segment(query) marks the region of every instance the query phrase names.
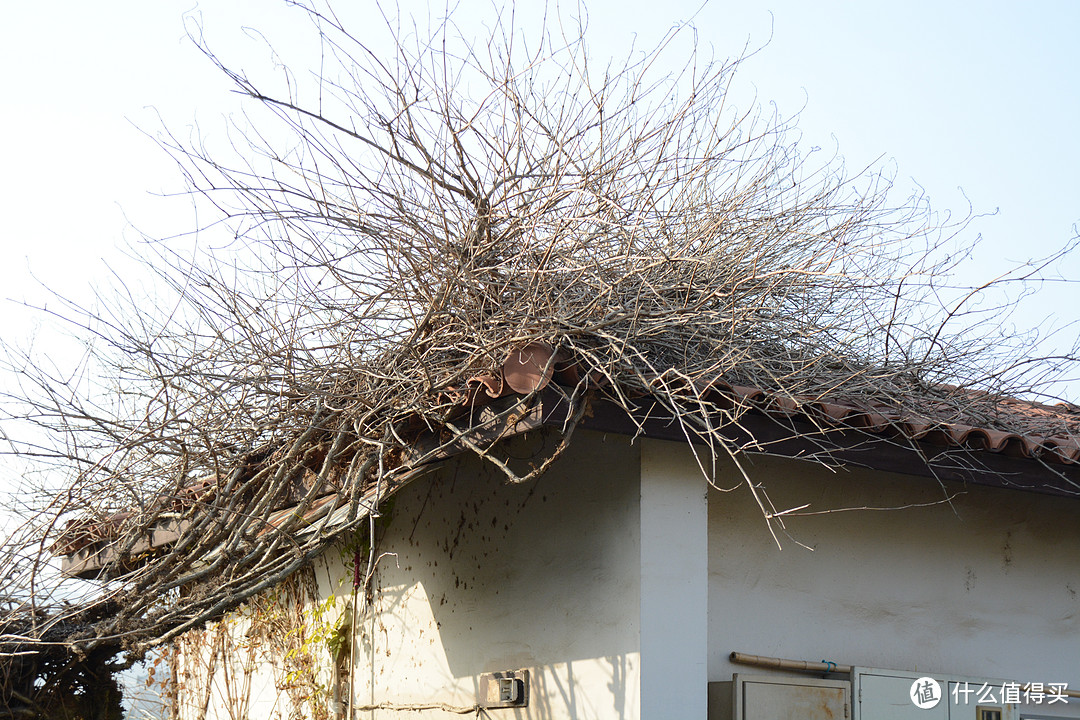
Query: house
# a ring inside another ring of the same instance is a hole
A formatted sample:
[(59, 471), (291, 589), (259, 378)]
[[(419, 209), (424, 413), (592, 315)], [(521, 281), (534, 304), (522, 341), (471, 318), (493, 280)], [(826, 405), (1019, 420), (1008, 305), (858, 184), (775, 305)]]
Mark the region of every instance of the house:
[[(1066, 435), (1049, 438), (936, 422), (932, 417), (893, 419), (841, 402), (800, 403), (717, 382), (704, 389), (732, 436), (759, 449), (735, 454), (686, 441), (690, 431), (669, 411), (646, 398), (632, 415), (597, 396), (588, 403), (571, 441), (543, 474), (518, 484), (477, 453), (451, 454), (399, 485), (371, 523), (377, 541), (348, 537), (308, 569), (212, 625), (186, 633), (168, 653), (177, 717), (451, 718), (462, 717), (561, 719), (712, 718), (939, 718), (979, 720), (1080, 717), (1080, 448)], [(556, 376), (525, 383), (508, 375), (499, 392), (472, 399), (473, 412), (505, 418), (527, 388), (541, 390), (534, 402), (497, 429), (499, 458), (525, 472), (559, 447), (570, 411)], [(1015, 413), (1075, 415), (1074, 410), (1003, 400)], [(70, 572), (85, 571), (93, 552), (68, 558)]]

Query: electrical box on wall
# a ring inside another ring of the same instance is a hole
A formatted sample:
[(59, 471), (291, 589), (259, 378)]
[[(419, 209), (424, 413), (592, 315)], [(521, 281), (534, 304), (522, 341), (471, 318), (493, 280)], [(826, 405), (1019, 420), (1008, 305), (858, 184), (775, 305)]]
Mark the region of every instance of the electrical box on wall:
[[(819, 679), (796, 673), (759, 675), (734, 674), (732, 682), (710, 682), (708, 689), (708, 720), (775, 720), (793, 718), (800, 720), (1039, 720), (1061, 720), (1080, 717), (1080, 703), (1065, 694), (1065, 683), (1043, 683), (1039, 694), (1029, 693), (1021, 683), (999, 679), (856, 667), (851, 670), (850, 679)], [(1046, 691), (1049, 687), (1057, 687), (1056, 695)]]
[[(782, 718), (798, 718), (802, 720), (843, 720), (851, 717), (851, 705), (850, 682), (846, 680), (831, 680), (779, 675), (749, 675), (737, 673), (733, 675), (727, 708), (723, 708), (716, 702), (711, 703), (709, 713), (710, 720), (729, 718), (736, 720), (776, 720)], [(718, 700), (726, 689), (718, 686), (713, 692)]]
[(481, 674), (480, 679), (480, 706), (487, 709), (527, 707), (529, 692), (529, 670), (516, 670)]

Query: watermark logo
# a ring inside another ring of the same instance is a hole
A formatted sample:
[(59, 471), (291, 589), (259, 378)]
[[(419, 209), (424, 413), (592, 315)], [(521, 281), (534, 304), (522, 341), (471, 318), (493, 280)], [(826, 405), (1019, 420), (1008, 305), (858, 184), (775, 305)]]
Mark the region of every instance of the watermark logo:
[(931, 709), (938, 705), (942, 697), (941, 686), (937, 681), (930, 677), (920, 677), (912, 683), (909, 694), (912, 702), (915, 706), (921, 709)]
[(1035, 682), (1023, 684), (1008, 681), (999, 686), (965, 682), (956, 682), (952, 687), (954, 704), (968, 704), (970, 698), (979, 703), (986, 703), (1050, 705), (1060, 703), (1067, 703), (1067, 683), (1049, 683)]
[[(965, 681), (949, 682), (953, 705), (981, 704), (1019, 704), (1034, 705), (1068, 703), (1068, 683), (1024, 683), (1006, 682), (1000, 685), (994, 685), (987, 683), (972, 683)], [(926, 676), (919, 678), (912, 683), (909, 694), (912, 703), (920, 709), (930, 709), (936, 707), (943, 698), (942, 686), (933, 678)]]

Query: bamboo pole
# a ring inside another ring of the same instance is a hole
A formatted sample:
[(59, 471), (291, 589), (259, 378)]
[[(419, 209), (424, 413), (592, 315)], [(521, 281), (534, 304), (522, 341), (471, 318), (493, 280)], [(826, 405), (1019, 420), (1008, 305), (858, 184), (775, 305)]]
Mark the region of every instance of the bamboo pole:
[[(853, 666), (840, 664), (829, 661), (814, 662), (755, 655), (733, 651), (728, 658), (734, 663), (760, 667), (818, 673), (851, 674)], [(1060, 695), (1072, 698), (1080, 698), (1080, 690), (1072, 690), (1065, 688), (1060, 688), (1054, 692), (1045, 694)], [(1030, 691), (1035, 683), (1017, 683), (1024, 691)], [(1052, 683), (1041, 683), (1043, 688), (1049, 688)]]
[(829, 673), (850, 674), (853, 666), (847, 665), (842, 665), (828, 661), (815, 662), (811, 661), (802, 661), (755, 655), (737, 652), (731, 652), (730, 657), (731, 662), (736, 663), (762, 667), (820, 673)]

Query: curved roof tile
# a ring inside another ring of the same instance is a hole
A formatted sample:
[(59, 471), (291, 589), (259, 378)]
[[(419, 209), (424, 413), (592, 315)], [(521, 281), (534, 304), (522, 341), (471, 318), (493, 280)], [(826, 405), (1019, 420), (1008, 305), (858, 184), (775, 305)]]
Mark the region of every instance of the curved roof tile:
[[(664, 386), (670, 391), (684, 391), (726, 411), (739, 405), (782, 418), (804, 417), (812, 422), (878, 434), (893, 434), (935, 445), (964, 448), (1069, 465), (1080, 463), (1080, 406), (1067, 403), (1047, 405), (1007, 396), (994, 397), (982, 391), (944, 385), (933, 388), (960, 399), (967, 398), (984, 406), (989, 402), (994, 414), (985, 424), (974, 423), (959, 410), (957, 404), (934, 398), (910, 398), (918, 414), (894, 407), (883, 399), (792, 396), (757, 387), (730, 383), (720, 376), (694, 382), (682, 375), (658, 375), (651, 384)], [(510, 394), (522, 395), (544, 389), (551, 382), (570, 386), (582, 381), (582, 366), (572, 358), (560, 355), (547, 343), (532, 342), (512, 351), (497, 373), (479, 374), (466, 382), (467, 391), (458, 394), (460, 405), (485, 403)], [(1000, 425), (1017, 429), (1001, 430)]]

